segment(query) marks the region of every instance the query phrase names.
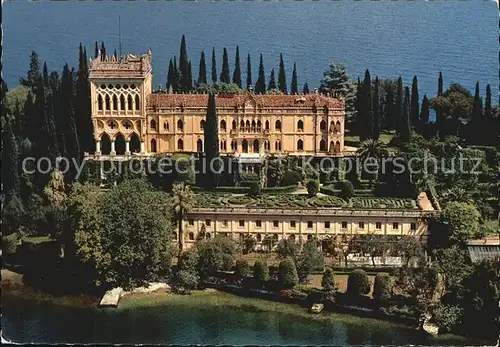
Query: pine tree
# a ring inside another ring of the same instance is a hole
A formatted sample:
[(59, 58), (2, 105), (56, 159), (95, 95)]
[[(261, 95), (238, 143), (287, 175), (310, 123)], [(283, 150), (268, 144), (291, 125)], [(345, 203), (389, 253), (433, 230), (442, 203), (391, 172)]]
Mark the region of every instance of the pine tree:
[(398, 133), (402, 133), (403, 131), (403, 124), (404, 122), (403, 117), (403, 113), (404, 93), (402, 80), (401, 75), (398, 79), (397, 86), (396, 98), (395, 103), (395, 113), (394, 111), (395, 119), (395, 124), (396, 132)]
[(291, 94), (293, 95), (298, 94), (298, 83), (296, 67), (296, 63), (294, 62), (291, 85)]
[[(218, 180), (218, 174), (216, 174), (217, 168), (215, 167), (218, 162), (213, 159), (219, 157), (218, 134), (218, 118), (216, 110), (215, 98), (215, 94), (210, 94), (208, 100), (206, 119), (204, 131), (204, 137), (205, 141), (204, 145), (204, 149), (206, 161), (206, 166), (208, 169), (205, 176), (206, 178), (204, 184), (207, 189), (212, 189), (217, 186)], [(215, 170), (211, 171), (212, 166)]]
[(485, 102), (485, 106), (484, 113), (488, 118), (491, 116), (492, 112), (492, 108), (491, 89), (490, 84), (487, 84), (486, 89)]
[[(79, 65), (76, 78), (76, 86), (75, 101), (72, 106), (74, 111), (74, 121), (78, 137), (79, 151), (84, 152), (93, 153), (95, 150), (95, 143), (92, 135), (93, 133), (93, 125), (91, 117), (90, 90), (88, 64), (86, 50), (84, 46), (80, 43)], [(67, 83), (69, 87), (69, 79)]]
[(174, 76), (174, 72), (172, 58), (169, 61), (169, 67), (168, 69), (166, 86), (167, 92), (172, 86), (172, 90), (173, 89), (175, 74)]
[(247, 69), (246, 86), (247, 90), (250, 90), (250, 88), (252, 85), (252, 76), (251, 65), (251, 61), (250, 54), (248, 54), (247, 57)]
[(190, 89), (189, 86), (191, 85), (190, 81), (189, 62), (186, 43), (185, 35), (183, 35), (181, 41), (180, 51), (179, 66), (179, 84), (178, 89), (183, 92), (184, 92)]
[(282, 53), (280, 53), (279, 76), (278, 74), (278, 89), (285, 94), (287, 94), (286, 74)]
[(204, 50), (203, 52), (202, 50), (201, 54), (199, 66), (199, 71), (198, 84), (207, 84), (206, 66)]
[(211, 69), (212, 79), (212, 83), (217, 83), (217, 73), (216, 62), (215, 49), (213, 46), (212, 57), (212, 65)]
[(235, 64), (235, 68), (233, 74), (233, 83), (237, 85), (240, 89), (242, 86), (241, 74), (240, 59), (239, 48), (237, 45), (236, 49)]
[(272, 69), (270, 75), (268, 87), (267, 91), (277, 89), (275, 77), (274, 69)]
[(220, 82), (223, 83), (231, 83), (230, 80), (229, 60), (228, 57), (227, 49), (224, 47), (223, 52), (223, 59), (222, 68), (220, 76)]
[(2, 190), (6, 196), (11, 196), (15, 195), (19, 196), (20, 191), (19, 162), (19, 153), (18, 142), (14, 134), (10, 121), (6, 121), (2, 130), (3, 149), (1, 153), (2, 161), (1, 170), (2, 168)]
[(405, 94), (403, 104), (402, 121), (401, 132), (402, 140), (407, 143), (410, 139), (411, 132), (410, 113), (410, 92), (408, 87), (405, 87)]
[(35, 90), (37, 80), (41, 77), (40, 64), (39, 58), (38, 54), (34, 51), (32, 51), (30, 57), (30, 66), (29, 70), (27, 74), (27, 79), (21, 78), (20, 81), (21, 84), (31, 89), (32, 92), (36, 91)]
[(101, 61), (104, 61), (106, 56), (106, 50), (104, 42), (102, 42), (101, 45)]
[(372, 132), (371, 137), (376, 140), (378, 140), (380, 136), (381, 128), (381, 115), (380, 92), (380, 83), (377, 75), (375, 82), (375, 85), (373, 99), (373, 119)]
[(414, 129), (417, 129), (419, 124), (419, 110), (420, 112), (419, 102), (418, 81), (417, 76), (414, 76), (413, 79), (412, 83), (411, 96), (411, 123)]
[(309, 89), (308, 84), (306, 81), (303, 86), (302, 94), (303, 93), (305, 95), (309, 94)]
[(259, 70), (258, 78), (256, 82), (255, 89), (255, 93), (258, 94), (265, 94), (266, 90), (265, 74), (264, 69), (263, 55), (261, 53), (260, 57)]

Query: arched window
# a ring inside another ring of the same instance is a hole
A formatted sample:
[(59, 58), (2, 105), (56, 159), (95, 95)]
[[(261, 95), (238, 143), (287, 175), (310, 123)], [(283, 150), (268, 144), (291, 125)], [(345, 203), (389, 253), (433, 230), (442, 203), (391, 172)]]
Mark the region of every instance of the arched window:
[(98, 110), (102, 110), (103, 108), (103, 100), (101, 95), (98, 95)]
[(221, 120), (220, 125), (220, 130), (224, 132), (226, 132), (226, 122), (225, 120)]
[(320, 123), (320, 130), (322, 131), (326, 130), (326, 123), (323, 119)]
[(298, 151), (302, 151), (303, 149), (303, 142), (300, 138), (297, 142), (297, 149)]
[(112, 98), (113, 104), (113, 110), (118, 110), (118, 100), (116, 95), (113, 95), (113, 100)]
[(281, 122), (282, 121), (278, 120), (275, 122), (275, 130), (280, 131), (281, 131)]
[(122, 94), (120, 97), (120, 110), (125, 110), (125, 98)]
[(297, 123), (297, 127), (299, 131), (303, 131), (304, 129), (304, 124), (302, 120), (299, 120)]
[(256, 123), (254, 119), (251, 124), (252, 128), (255, 128), (256, 127)]
[(265, 129), (268, 130), (270, 129), (270, 124), (268, 120), (266, 120), (265, 125)]
[(231, 143), (231, 149), (236, 151), (237, 149), (237, 143), (234, 139)]
[(188, 235), (189, 242), (190, 241), (194, 241), (194, 233), (192, 232), (191, 231)]
[(333, 119), (330, 123), (330, 132), (336, 132), (334, 120), (333, 122)]
[(240, 128), (244, 128), (245, 126), (245, 124), (243, 120), (241, 120), (240, 123)]
[(106, 95), (105, 98), (105, 104), (106, 110), (110, 110), (110, 99), (109, 95)]
[(136, 110), (140, 110), (140, 102), (139, 97), (137, 94), (135, 97), (135, 108)]
[(128, 110), (132, 110), (133, 108), (133, 103), (132, 96), (130, 95), (128, 95), (127, 100), (128, 105), (127, 105)]
[(329, 148), (329, 152), (333, 153), (335, 150), (335, 145), (333, 141), (330, 141)]
[(320, 151), (326, 151), (326, 142), (323, 140), (321, 140), (320, 143)]
[(177, 144), (177, 149), (180, 150), (184, 150), (183, 141), (182, 139), (178, 139)]
[(245, 126), (246, 124), (246, 128), (250, 128), (250, 122), (251, 121), (247, 120)]
[(222, 151), (226, 151), (227, 148), (226, 141), (221, 141), (220, 144), (220, 150)]
[(260, 144), (258, 140), (256, 138), (253, 143), (253, 152), (255, 153), (259, 153), (260, 151)]
[(150, 122), (150, 129), (156, 131), (157, 124), (155, 120), (153, 118)]
[(237, 124), (236, 120), (233, 120), (232, 123), (232, 129), (235, 130), (237, 129)]
[(152, 139), (151, 142), (151, 151), (152, 153), (156, 153), (157, 151), (157, 144), (155, 139)]
[(200, 130), (201, 130), (203, 131), (205, 127), (205, 120), (202, 119), (200, 122)]
[(262, 126), (261, 122), (259, 119), (257, 122), (257, 127), (259, 131), (260, 131), (260, 130)]
[(341, 132), (341, 124), (338, 120), (336, 123), (336, 131), (337, 133)]
[(177, 130), (179, 131), (183, 131), (183, 122), (180, 118), (177, 122)]
[(169, 129), (169, 123), (168, 122), (164, 122), (163, 126), (164, 128), (164, 130), (168, 131)]
[(197, 142), (197, 152), (203, 152), (203, 141), (200, 139), (198, 139)]
[(276, 151), (280, 151), (281, 149), (281, 144), (279, 140), (278, 139), (275, 143), (275, 149)]
[(340, 147), (340, 143), (338, 140), (335, 145), (335, 151), (336, 153), (340, 153), (341, 148)]

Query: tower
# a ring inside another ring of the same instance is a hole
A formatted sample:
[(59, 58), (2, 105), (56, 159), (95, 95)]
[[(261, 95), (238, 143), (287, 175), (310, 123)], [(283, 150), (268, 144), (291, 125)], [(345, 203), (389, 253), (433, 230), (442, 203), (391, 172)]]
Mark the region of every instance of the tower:
[(96, 59), (90, 61), (90, 67), (89, 76), (91, 96), (91, 115), (94, 127), (94, 138), (96, 142), (96, 156), (114, 155), (121, 156), (126, 156), (132, 153), (145, 153), (144, 142), (146, 138), (146, 103), (147, 97), (152, 91), (152, 67), (151, 62), (152, 54), (150, 49), (148, 53), (138, 56), (130, 54), (118, 58), (98, 55)]

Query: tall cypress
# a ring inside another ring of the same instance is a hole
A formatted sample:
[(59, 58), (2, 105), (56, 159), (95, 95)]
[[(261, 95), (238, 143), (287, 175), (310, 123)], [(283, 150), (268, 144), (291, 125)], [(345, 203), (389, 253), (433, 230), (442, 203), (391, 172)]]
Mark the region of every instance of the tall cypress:
[(491, 89), (490, 84), (487, 84), (486, 88), (485, 101), (485, 106), (484, 113), (488, 118), (491, 116), (492, 110), (492, 106)]
[(298, 83), (296, 67), (296, 63), (294, 62), (291, 85), (291, 94), (293, 95), (298, 94)]
[(247, 90), (249, 90), (252, 85), (252, 77), (251, 64), (251, 60), (249, 52), (247, 56), (247, 61), (246, 86)]
[(277, 89), (275, 76), (274, 69), (272, 69), (270, 75), (269, 82), (267, 90), (269, 91), (270, 90)]
[[(75, 101), (72, 105), (74, 112), (74, 121), (78, 135), (79, 151), (84, 152), (93, 153), (95, 150), (95, 143), (92, 135), (93, 133), (93, 125), (91, 117), (90, 86), (88, 78), (89, 76), (89, 72), (86, 51), (85, 47), (80, 43), (80, 52), (79, 65), (76, 78), (76, 96)], [(69, 87), (69, 79), (67, 84)]]
[(199, 71), (198, 84), (207, 84), (206, 68), (205, 55), (203, 50), (201, 53), (201, 54), (199, 66)]
[(14, 134), (10, 121), (6, 121), (2, 130), (3, 149), (1, 153), (2, 161), (2, 166), (1, 164), (3, 190), (4, 194), (10, 197), (14, 195), (20, 196), (19, 157), (19, 153), (18, 142)]
[(358, 130), (360, 139), (361, 141), (365, 140), (370, 137), (373, 133), (373, 129), (372, 127), (374, 123), (373, 116), (373, 108), (372, 91), (371, 78), (368, 68), (365, 72), (365, 75), (358, 98), (360, 98), (359, 102), (358, 111), (358, 117), (362, 118), (360, 125), (361, 126)]
[(47, 88), (49, 87), (49, 79), (48, 70), (46, 62), (44, 62), (43, 67), (43, 73), (42, 71), (43, 81), (44, 87)]
[(236, 49), (235, 64), (235, 68), (233, 74), (233, 83), (237, 85), (240, 89), (242, 87), (241, 70), (240, 63), (240, 59), (239, 48), (237, 45)]
[(414, 76), (413, 79), (412, 83), (411, 96), (411, 123), (414, 129), (418, 128), (419, 120), (419, 110), (420, 112), (419, 102), (418, 81), (417, 76)]
[(426, 125), (429, 123), (429, 113), (430, 115), (429, 106), (429, 101), (426, 95), (424, 95), (422, 102), (421, 114), (420, 116), (423, 124)]
[(373, 99), (373, 116), (372, 135), (371, 133), (372, 138), (378, 140), (380, 136), (381, 128), (381, 114), (380, 91), (380, 83), (377, 75), (375, 82), (375, 83)]
[[(435, 119), (437, 131), (440, 138), (443, 139), (445, 135), (444, 128), (445, 130), (445, 121), (442, 116), (438, 109), (437, 111), (436, 109), (436, 121)], [(438, 88), (437, 95), (438, 97), (442, 95), (443, 93), (443, 78), (441, 70), (439, 73), (438, 82)]]
[(169, 61), (169, 66), (167, 76), (166, 88), (168, 92), (169, 91), (171, 87), (173, 90), (174, 80), (174, 76), (175, 78), (174, 72), (172, 58)]
[[(55, 71), (50, 74), (50, 90), (48, 94), (47, 101), (54, 110), (54, 121), (57, 144), (59, 154), (64, 157), (69, 157), (66, 151), (65, 136), (65, 122), (67, 118), (66, 110), (64, 106), (66, 100), (64, 98), (68, 93), (72, 99), (73, 95), (73, 79), (70, 85), (63, 85), (59, 79), (58, 73)], [(67, 71), (70, 71), (66, 63), (63, 69), (63, 77)]]
[(22, 78), (20, 79), (20, 83), (25, 86), (29, 88), (30, 88), (33, 93), (35, 92), (36, 83), (41, 76), (39, 56), (38, 55), (35, 51), (32, 51), (30, 55), (30, 67), (27, 73), (27, 77), (26, 79)]
[(176, 93), (180, 91), (179, 88), (180, 73), (177, 64), (176, 56), (174, 56), (173, 67), (173, 73), (172, 86), (175, 93), (176, 91)]
[(186, 82), (186, 91), (191, 91), (193, 88), (192, 68), (191, 60), (188, 61), (188, 66)]
[(104, 42), (102, 42), (101, 45), (101, 61), (104, 61), (106, 56), (106, 50)]
[(309, 89), (308, 84), (306, 81), (303, 86), (302, 94), (303, 93), (305, 95), (309, 94)]
[(95, 48), (94, 59), (96, 59), (98, 57), (99, 53), (99, 48), (98, 43), (99, 42), (95, 41)]
[(266, 90), (265, 74), (264, 67), (263, 56), (261, 53), (260, 57), (259, 70), (258, 78), (255, 85), (255, 93), (258, 94), (265, 94)]
[(402, 118), (401, 135), (404, 142), (408, 142), (410, 139), (411, 132), (410, 113), (410, 92), (408, 87), (405, 87), (405, 97), (404, 95)]
[(473, 102), (472, 115), (472, 122), (477, 124), (481, 121), (482, 107), (482, 101), (479, 93), (479, 82), (476, 82), (475, 91)]
[(278, 77), (278, 89), (285, 94), (287, 94), (286, 74), (283, 58), (283, 54), (281, 52), (280, 54), (279, 74)]
[(216, 110), (215, 95), (211, 93), (209, 95), (207, 108), (206, 121), (204, 131), (204, 147), (205, 157), (207, 161), (207, 168), (206, 175), (205, 186), (207, 189), (211, 189), (217, 186), (218, 180), (218, 175), (209, 168), (215, 167), (218, 162), (213, 160), (219, 156), (218, 133), (218, 118)]
[(385, 125), (387, 129), (396, 129), (396, 120), (395, 109), (394, 90), (392, 86), (389, 86), (386, 93), (385, 104)]
[(78, 126), (75, 119), (76, 117), (73, 99), (73, 71), (69, 69), (68, 65), (66, 64), (63, 69), (61, 80), (60, 95), (60, 109), (61, 111), (59, 115), (62, 119), (56, 123), (58, 127), (57, 131), (63, 133), (64, 146), (67, 156), (71, 158), (79, 159), (82, 145), (79, 143), (85, 143), (89, 147), (89, 140), (92, 141), (92, 132), (81, 134), (78, 130)]
[(179, 84), (178, 89), (183, 92), (189, 90), (191, 84), (190, 82), (189, 63), (185, 35), (183, 35), (181, 41), (180, 51), (179, 66)]
[(230, 78), (229, 62), (228, 55), (226, 47), (224, 47), (223, 52), (223, 59), (222, 68), (220, 76), (220, 82), (223, 83), (231, 83)]
[(213, 46), (212, 55), (212, 65), (211, 69), (212, 79), (212, 83), (217, 83), (217, 71), (216, 62), (215, 49)]
[(404, 96), (403, 85), (401, 75), (398, 79), (395, 106), (395, 113), (394, 111), (395, 119), (395, 124), (396, 132), (398, 133), (402, 133), (403, 129), (403, 110)]

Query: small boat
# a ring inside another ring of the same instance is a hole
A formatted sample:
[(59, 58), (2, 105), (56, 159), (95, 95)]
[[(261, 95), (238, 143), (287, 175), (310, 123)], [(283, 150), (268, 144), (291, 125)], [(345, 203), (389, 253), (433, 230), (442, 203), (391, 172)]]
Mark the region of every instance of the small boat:
[(324, 306), (324, 305), (320, 303), (316, 303), (311, 306), (310, 311), (313, 313), (319, 313), (323, 310)]

